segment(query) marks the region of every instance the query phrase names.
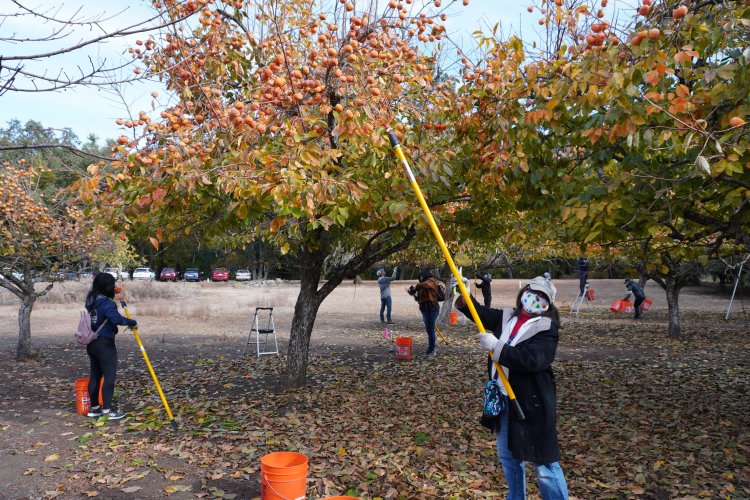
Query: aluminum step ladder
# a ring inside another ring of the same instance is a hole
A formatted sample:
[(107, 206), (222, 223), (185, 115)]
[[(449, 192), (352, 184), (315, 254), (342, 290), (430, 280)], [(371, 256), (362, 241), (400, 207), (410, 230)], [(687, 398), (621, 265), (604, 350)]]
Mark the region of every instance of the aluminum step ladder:
[(584, 292), (581, 294), (580, 289), (575, 299), (571, 308), (572, 313), (577, 316), (583, 303), (585, 302), (587, 306), (587, 309), (590, 308), (588, 296), (589, 288), (590, 287), (589, 282), (585, 284)]
[[(273, 315), (273, 307), (256, 307), (251, 329), (248, 335), (246, 343), (243, 352), (243, 356), (245, 355), (248, 347), (252, 341), (253, 334), (255, 334), (256, 353), (257, 357), (269, 354), (279, 354), (278, 343), (275, 331), (275, 325)], [(260, 316), (265, 314), (264, 311), (268, 312), (265, 328), (260, 327), (261, 320)], [(270, 348), (269, 335), (273, 335), (273, 344), (274, 350), (265, 350)], [(261, 340), (261, 335), (264, 338)], [(262, 346), (263, 351), (260, 350)]]

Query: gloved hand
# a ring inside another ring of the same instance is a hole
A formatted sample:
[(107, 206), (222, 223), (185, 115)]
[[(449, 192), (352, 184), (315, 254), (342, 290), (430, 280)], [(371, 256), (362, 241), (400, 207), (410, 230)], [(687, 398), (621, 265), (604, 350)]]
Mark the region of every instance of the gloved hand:
[(484, 334), (480, 333), (476, 335), (481, 347), (483, 352), (492, 352), (492, 359), (497, 362), (499, 359), (500, 353), (503, 347), (502, 342), (496, 338), (490, 333), (486, 333)]
[(132, 328), (137, 328), (137, 321), (133, 319), (131, 319), (130, 322), (129, 327)]

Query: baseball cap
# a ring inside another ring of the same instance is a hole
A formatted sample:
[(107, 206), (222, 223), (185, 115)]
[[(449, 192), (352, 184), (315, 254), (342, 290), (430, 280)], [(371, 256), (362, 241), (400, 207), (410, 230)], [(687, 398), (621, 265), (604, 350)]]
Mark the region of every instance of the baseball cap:
[(538, 276), (529, 281), (528, 285), (530, 289), (536, 291), (544, 293), (549, 299), (551, 303), (554, 303), (556, 294), (556, 288), (551, 281), (544, 278), (545, 277)]

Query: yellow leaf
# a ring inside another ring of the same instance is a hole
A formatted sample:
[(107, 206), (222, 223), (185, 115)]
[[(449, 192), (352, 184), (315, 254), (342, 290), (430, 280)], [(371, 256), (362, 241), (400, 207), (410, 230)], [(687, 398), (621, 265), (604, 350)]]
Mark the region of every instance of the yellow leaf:
[(344, 457), (346, 454), (346, 449), (342, 447), (341, 446), (338, 450), (338, 452), (339, 456)]
[(669, 273), (669, 268), (666, 266), (662, 265), (661, 267), (660, 265), (659, 271), (661, 274), (666, 275)]
[(59, 459), (61, 455), (57, 454), (52, 454), (48, 456), (47, 456), (44, 461), (47, 462), (55, 461)]

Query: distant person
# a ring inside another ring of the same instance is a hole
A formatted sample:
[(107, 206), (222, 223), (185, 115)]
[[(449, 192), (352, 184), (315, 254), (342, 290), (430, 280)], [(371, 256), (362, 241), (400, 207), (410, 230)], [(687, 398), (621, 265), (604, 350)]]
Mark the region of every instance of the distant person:
[(418, 302), (420, 311), (422, 315), (428, 339), (428, 348), (424, 356), (436, 357), (436, 332), (435, 328), (440, 309), (438, 298), (438, 283), (431, 272), (427, 269), (423, 269), (420, 273), (419, 282), (415, 285), (410, 286), (407, 291)]
[[(381, 323), (386, 323), (391, 324), (392, 299), (390, 287), (390, 283), (396, 279), (398, 267), (394, 267), (393, 273), (391, 277), (387, 277), (384, 267), (377, 270), (378, 279), (377, 280), (380, 290), (381, 307), (380, 310), (380, 319)], [(387, 314), (384, 316), (384, 311)]]
[(589, 260), (583, 256), (579, 256), (577, 263), (579, 278), (579, 285), (580, 293), (582, 296), (585, 292), (585, 287), (587, 280), (589, 272)]
[(491, 275), (487, 271), (482, 273), (477, 273), (474, 279), (479, 279), (479, 282), (475, 282), (475, 286), (480, 290), (482, 294), (485, 307), (490, 307), (492, 299), (491, 283), (492, 279)]
[[(483, 416), (482, 424), (496, 433), (497, 454), (503, 470), (509, 491), (507, 499), (522, 500), (526, 498), (525, 460), (531, 462), (535, 468), (539, 491), (542, 499), (568, 499), (566, 480), (559, 462), (560, 456), (556, 427), (557, 413), (556, 387), (552, 367), (559, 339), (558, 331), (560, 324), (559, 312), (554, 304), (556, 289), (550, 281), (540, 276), (533, 279), (519, 291), (513, 308), (493, 309), (480, 306), (475, 298), (471, 297), (480, 319), (489, 332), (477, 335), (483, 351), (492, 355), (487, 357), (488, 376), (496, 381), (498, 377), (493, 361), (501, 365), (525, 414), (525, 420), (519, 420), (510, 406), (505, 387), (500, 382), (499, 387), (505, 404), (499, 415), (492, 417)], [(469, 317), (469, 310), (461, 295), (454, 304), (459, 310)]]
[(85, 305), (91, 316), (92, 322), (91, 329), (98, 332), (98, 337), (87, 345), (86, 349), (90, 360), (89, 396), (92, 403), (99, 401), (99, 386), (103, 376), (104, 380), (101, 392), (102, 398), (102, 405), (91, 405), (88, 417), (99, 417), (106, 416), (110, 420), (120, 420), (126, 415), (117, 411), (112, 406), (118, 360), (118, 355), (114, 337), (118, 332), (117, 325), (136, 327), (137, 321), (120, 315), (115, 302), (115, 278), (107, 273), (99, 273), (94, 277), (91, 290), (87, 294)]
[(543, 275), (544, 279), (545, 279), (551, 282), (551, 276), (549, 272), (545, 272)]
[(645, 293), (639, 283), (627, 277), (624, 282), (624, 283), (628, 291), (626, 296), (622, 300), (628, 300), (631, 294), (635, 296), (634, 305), (634, 319), (641, 319), (641, 314), (640, 307), (642, 303), (646, 297)]

